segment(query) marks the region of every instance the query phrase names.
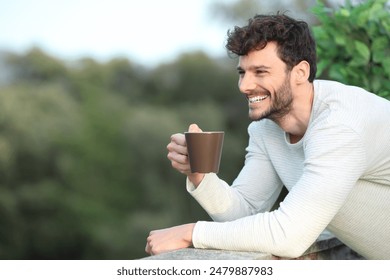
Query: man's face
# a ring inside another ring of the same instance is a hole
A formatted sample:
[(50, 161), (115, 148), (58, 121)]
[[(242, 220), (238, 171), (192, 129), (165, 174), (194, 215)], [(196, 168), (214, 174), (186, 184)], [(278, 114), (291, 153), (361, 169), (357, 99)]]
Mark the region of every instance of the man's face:
[(286, 64), (277, 56), (276, 43), (269, 42), (264, 49), (252, 51), (248, 55), (240, 57), (238, 66), (239, 80), (238, 84), (240, 90), (246, 97), (248, 101), (249, 111), (249, 116), (251, 120), (259, 120), (266, 118), (276, 121), (282, 118), (290, 112), (293, 99), (289, 72), (286, 72)]

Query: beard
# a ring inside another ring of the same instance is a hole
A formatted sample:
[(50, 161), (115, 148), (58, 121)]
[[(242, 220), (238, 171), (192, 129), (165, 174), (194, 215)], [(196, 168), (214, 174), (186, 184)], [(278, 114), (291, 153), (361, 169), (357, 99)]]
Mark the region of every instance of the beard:
[[(257, 117), (253, 114), (249, 114), (250, 119), (254, 121), (259, 121), (263, 119), (268, 119), (272, 120), (276, 122), (286, 116), (291, 110), (292, 104), (293, 102), (292, 91), (291, 87), (289, 83), (289, 74), (285, 79), (280, 87), (275, 93), (273, 97), (273, 100), (271, 99), (271, 103), (269, 108)], [(268, 93), (270, 99), (271, 98), (270, 91)]]

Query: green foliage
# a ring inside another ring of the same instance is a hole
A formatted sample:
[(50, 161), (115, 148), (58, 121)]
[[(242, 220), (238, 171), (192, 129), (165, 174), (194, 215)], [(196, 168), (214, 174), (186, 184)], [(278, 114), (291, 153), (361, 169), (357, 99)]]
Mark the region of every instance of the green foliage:
[(320, 25), (313, 27), (313, 32), (317, 42), (318, 62), (318, 75), (326, 78), (330, 78), (345, 83), (360, 86), (383, 97), (390, 98), (390, 8), (387, 0), (368, 0), (355, 5), (347, 1), (346, 5), (336, 9), (330, 9), (326, 7), (320, 2), (313, 10), (320, 22)]
[(58, 160), (63, 152), (59, 147), (62, 140), (75, 132), (73, 123), (77, 123), (80, 116), (79, 108), (75, 102), (68, 97), (62, 89), (52, 85), (33, 88), (20, 86), (0, 90), (0, 156), (0, 221), (1, 225), (0, 234), (0, 258), (59, 258), (76, 257), (77, 248), (86, 236), (82, 231), (72, 225), (79, 222), (78, 214), (69, 206), (66, 195), (70, 192), (63, 183), (62, 173), (58, 164)]
[(0, 204), (0, 259), (131, 259), (145, 256), (144, 244), (150, 230), (167, 227), (186, 222), (209, 219), (205, 212), (185, 191), (185, 178), (171, 167), (166, 155), (170, 135), (187, 130), (189, 124), (195, 122), (207, 130), (217, 129), (227, 130), (221, 174), (227, 180), (232, 180), (242, 164), (242, 156), (246, 141), (246, 130), (247, 122), (246, 109), (240, 110), (240, 102), (245, 108), (245, 102), (236, 89), (236, 78), (229, 61), (214, 61), (202, 53), (185, 54), (176, 61), (148, 70), (133, 64), (125, 59), (116, 59), (103, 63), (87, 58), (71, 63), (65, 63), (50, 56), (37, 49), (33, 49), (20, 56), (9, 52), (5, 58), (8, 81), (0, 89)]

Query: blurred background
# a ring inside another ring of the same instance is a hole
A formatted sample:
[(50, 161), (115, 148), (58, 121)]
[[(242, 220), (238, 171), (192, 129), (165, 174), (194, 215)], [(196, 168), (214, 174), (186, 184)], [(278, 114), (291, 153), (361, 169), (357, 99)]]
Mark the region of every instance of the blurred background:
[[(135, 259), (145, 257), (144, 248), (147, 235), (152, 230), (210, 218), (185, 191), (185, 177), (171, 168), (166, 149), (171, 134), (186, 131), (190, 123), (197, 123), (205, 130), (224, 130), (226, 134), (219, 176), (230, 184), (242, 168), (247, 141), (247, 103), (237, 89), (236, 60), (228, 57), (224, 48), (227, 30), (244, 23), (255, 14), (283, 11), (291, 16), (306, 20), (314, 26), (321, 24), (312, 11), (319, 4), (314, 0), (273, 1), (235, 0), (221, 1), (203, 0), (127, 1), (123, 0), (97, 1), (56, 1), (42, 0), (32, 1), (14, 0), (0, 3), (0, 259)], [(322, 5), (317, 11), (325, 21), (327, 8), (337, 9), (344, 1), (321, 1)], [(342, 78), (335, 68), (329, 70), (330, 59), (319, 66), (322, 77)], [(320, 28), (316, 34), (326, 42), (322, 49), (331, 49), (329, 36)], [(362, 61), (365, 57), (364, 48), (357, 48)], [(390, 61), (383, 72), (390, 77)], [(382, 60), (389, 54), (385, 52), (376, 60)]]

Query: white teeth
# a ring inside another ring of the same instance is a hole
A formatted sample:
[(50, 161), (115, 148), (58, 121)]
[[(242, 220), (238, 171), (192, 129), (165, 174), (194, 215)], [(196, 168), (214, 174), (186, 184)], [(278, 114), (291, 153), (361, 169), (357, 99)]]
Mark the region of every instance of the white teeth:
[(249, 98), (248, 99), (249, 103), (255, 103), (260, 102), (268, 97), (268, 95), (264, 96), (257, 96)]

